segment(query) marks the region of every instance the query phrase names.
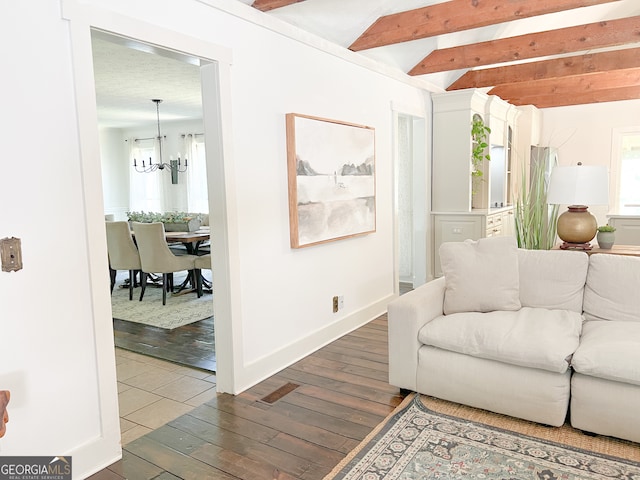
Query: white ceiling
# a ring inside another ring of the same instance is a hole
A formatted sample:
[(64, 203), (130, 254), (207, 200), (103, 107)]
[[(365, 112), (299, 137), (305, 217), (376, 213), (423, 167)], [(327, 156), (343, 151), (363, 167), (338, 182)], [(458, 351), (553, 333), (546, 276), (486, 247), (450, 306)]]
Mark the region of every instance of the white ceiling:
[(92, 43), (98, 119), (98, 124), (102, 127), (124, 128), (157, 122), (156, 105), (150, 99), (162, 99), (160, 106), (160, 118), (161, 124), (167, 121), (202, 118), (199, 60), (99, 32), (92, 32)]
[[(202, 118), (198, 60), (98, 32), (93, 33), (94, 64), (99, 121), (100, 126), (127, 127), (156, 121), (155, 105), (151, 101), (152, 97), (163, 99), (160, 108), (161, 122), (179, 119)], [(357, 53), (407, 72), (433, 50), (552, 29), (640, 15), (640, 0), (620, 0), (605, 4), (591, 6), (484, 27), (365, 50)], [(339, 45), (346, 49), (380, 16), (440, 3), (444, 0), (306, 0), (283, 7), (274, 9), (264, 13)], [(443, 90), (465, 71), (456, 70), (419, 76)], [(253, 0), (234, 0), (252, 9)], [(530, 0), (507, 0), (512, 3), (534, 1)]]

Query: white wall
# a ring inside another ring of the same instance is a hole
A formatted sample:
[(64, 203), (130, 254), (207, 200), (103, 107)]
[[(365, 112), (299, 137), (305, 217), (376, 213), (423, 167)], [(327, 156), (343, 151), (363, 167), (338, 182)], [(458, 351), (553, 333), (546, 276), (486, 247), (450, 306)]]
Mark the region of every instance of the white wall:
[(100, 153), (102, 177), (102, 184), (104, 199), (104, 214), (114, 214), (114, 219), (119, 221), (126, 220), (126, 213), (129, 209), (129, 168), (131, 168), (127, 160), (127, 149), (124, 141), (125, 135), (121, 129), (111, 128), (103, 128), (99, 130), (100, 140)]
[[(70, 22), (60, 18), (61, 4), (48, 0), (39, 0), (35, 9), (32, 2), (2, 3), (0, 41), (20, 48), (5, 48), (3, 83), (5, 95), (0, 131), (7, 137), (8, 158), (16, 158), (0, 190), (0, 235), (22, 238), (25, 269), (16, 273), (0, 273), (0, 308), (3, 348), (0, 353), (0, 389), (12, 390), (11, 419), (6, 436), (0, 440), (0, 455), (73, 454), (75, 478), (81, 478), (115, 460), (120, 455), (115, 368), (104, 232), (102, 178), (114, 172), (99, 166), (100, 146), (92, 81), (89, 24), (95, 20), (113, 28), (138, 32), (142, 40), (153, 38), (170, 47), (177, 41), (197, 50), (203, 41), (231, 51), (234, 63), (226, 69), (222, 87), (225, 116), (220, 140), (223, 145), (225, 183), (223, 216), (231, 226), (229, 239), (214, 238), (214, 245), (231, 245), (227, 288), (233, 307), (215, 318), (227, 343), (218, 350), (233, 353), (227, 360), (232, 391), (239, 391), (383, 312), (394, 293), (394, 230), (391, 103), (424, 107), (426, 94), (409, 79), (406, 83), (344, 60), (358, 55), (331, 48), (325, 53), (311, 37), (301, 43), (273, 30), (275, 23), (260, 26), (263, 15), (235, 2), (223, 2), (232, 15), (197, 1), (140, 0), (64, 1), (61, 9)], [(289, 248), (288, 203), (284, 115), (291, 111), (372, 126), (376, 129), (377, 230), (374, 234), (299, 250)], [(330, 308), (332, 295), (344, 295), (345, 309), (335, 315)], [(121, 192), (107, 196), (120, 204)]]
[[(606, 165), (610, 170), (610, 177), (617, 174), (611, 170), (612, 152), (612, 133), (615, 128), (636, 126), (640, 125), (640, 100), (611, 102), (565, 107), (542, 109), (542, 132), (540, 146), (558, 147), (559, 165), (575, 165), (579, 161), (586, 165)], [(609, 211), (609, 207), (601, 206), (593, 206), (588, 209), (596, 216), (599, 225), (607, 223), (606, 215)], [(613, 178), (610, 178), (610, 206), (614, 207), (613, 194)]]
[[(34, 2), (3, 2), (0, 8), (0, 41), (3, 45), (2, 108), (0, 130), (7, 160), (3, 160), (0, 194), (0, 237), (19, 237), (22, 242), (24, 268), (16, 273), (0, 272), (0, 388), (12, 391), (6, 435), (0, 441), (0, 456), (19, 455), (72, 455), (74, 469), (79, 475), (112, 462), (120, 457), (117, 393), (105, 249), (90, 265), (90, 242), (105, 247), (104, 233), (88, 239), (88, 215), (98, 215), (96, 221), (104, 225), (102, 207), (87, 212), (86, 193), (83, 188), (68, 24), (60, 18), (60, 4), (43, 0)], [(91, 188), (102, 196), (100, 181)], [(97, 147), (92, 154), (97, 163)]]

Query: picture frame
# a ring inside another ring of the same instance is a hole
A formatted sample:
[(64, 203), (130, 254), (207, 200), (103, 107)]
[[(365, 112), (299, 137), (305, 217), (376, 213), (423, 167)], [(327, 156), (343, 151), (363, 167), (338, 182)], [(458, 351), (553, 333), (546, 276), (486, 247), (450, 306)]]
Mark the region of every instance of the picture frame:
[(372, 233), (376, 231), (375, 129), (364, 125), (294, 113), (287, 113), (286, 118), (288, 184), (291, 248), (300, 248)]

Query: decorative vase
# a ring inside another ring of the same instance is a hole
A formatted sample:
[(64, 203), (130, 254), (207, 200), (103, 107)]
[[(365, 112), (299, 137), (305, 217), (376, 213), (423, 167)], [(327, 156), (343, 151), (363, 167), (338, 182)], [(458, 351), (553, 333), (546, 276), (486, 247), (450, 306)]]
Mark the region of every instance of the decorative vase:
[(601, 249), (611, 249), (614, 244), (615, 240), (615, 232), (597, 232), (597, 240), (598, 244)]

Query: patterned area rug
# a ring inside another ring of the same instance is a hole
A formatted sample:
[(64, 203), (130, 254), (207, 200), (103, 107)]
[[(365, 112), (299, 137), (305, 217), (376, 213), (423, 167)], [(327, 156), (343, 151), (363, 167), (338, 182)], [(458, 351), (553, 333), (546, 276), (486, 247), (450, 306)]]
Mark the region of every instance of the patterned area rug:
[(166, 305), (162, 306), (162, 288), (147, 286), (143, 300), (139, 302), (140, 288), (135, 288), (133, 300), (129, 301), (129, 288), (121, 288), (117, 285), (112, 294), (112, 308), (113, 318), (154, 326), (166, 329), (172, 329), (202, 320), (209, 317), (213, 316), (213, 302), (211, 294), (205, 294), (199, 299), (195, 293), (185, 292), (178, 295), (167, 293)]
[[(441, 401), (413, 394), (409, 396), (360, 446), (328, 475), (324, 480), (376, 480), (453, 479), (463, 478), (488, 480), (497, 479), (503, 480), (542, 479), (546, 480), (611, 479), (640, 480), (640, 445), (606, 437), (589, 437), (567, 426), (556, 428), (543, 426), (466, 407), (465, 413), (475, 411), (494, 419), (514, 424), (517, 431), (509, 430), (432, 410), (425, 403)], [(542, 439), (516, 432), (523, 426), (531, 427), (534, 431), (559, 433), (563, 429), (580, 441), (587, 437), (601, 451), (615, 451), (620, 454), (620, 458)]]

